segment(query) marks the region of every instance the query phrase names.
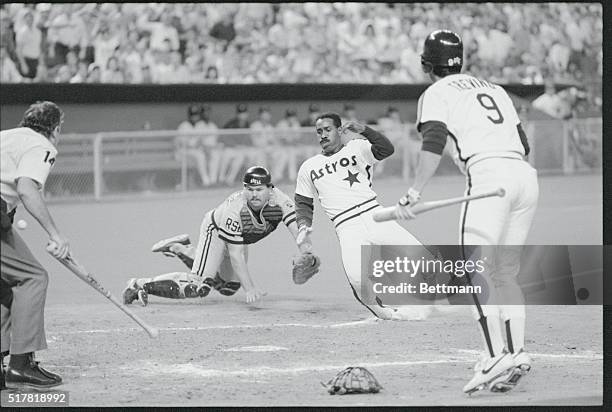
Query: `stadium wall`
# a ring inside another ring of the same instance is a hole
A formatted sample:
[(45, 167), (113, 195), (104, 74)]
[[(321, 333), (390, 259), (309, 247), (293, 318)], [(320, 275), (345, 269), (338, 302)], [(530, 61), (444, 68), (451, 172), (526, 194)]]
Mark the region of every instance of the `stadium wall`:
[[(353, 84), (262, 84), (240, 85), (150, 85), (52, 84), (5, 84), (0, 97), (0, 125), (2, 129), (13, 127), (18, 123), (27, 105), (37, 100), (52, 100), (60, 104), (69, 115), (62, 131), (69, 133), (89, 133), (103, 131), (129, 131), (147, 129), (175, 129), (181, 121), (185, 119), (187, 106), (193, 102), (211, 103), (212, 109), (211, 119), (221, 127), (234, 115), (236, 103), (248, 102), (252, 121), (257, 117), (258, 108), (263, 105), (269, 106), (274, 123), (282, 118), (286, 109), (290, 107), (296, 109), (301, 120), (307, 116), (309, 103), (317, 102), (324, 111), (341, 111), (344, 103), (351, 102), (355, 104), (358, 117), (365, 121), (374, 121), (382, 116), (390, 104), (397, 107), (404, 121), (413, 123), (416, 118), (416, 100), (428, 85), (375, 85)], [(543, 92), (543, 86), (507, 85), (507, 89), (518, 98), (530, 101)]]

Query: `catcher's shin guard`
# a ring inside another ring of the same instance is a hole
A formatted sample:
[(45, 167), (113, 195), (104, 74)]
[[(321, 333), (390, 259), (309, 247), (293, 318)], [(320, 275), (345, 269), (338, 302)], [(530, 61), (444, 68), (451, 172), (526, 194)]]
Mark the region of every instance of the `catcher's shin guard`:
[(143, 289), (149, 294), (166, 298), (180, 299), (180, 289), (179, 285), (175, 282), (171, 280), (158, 280), (143, 284)]
[(235, 294), (240, 288), (241, 287), (241, 283), (236, 281), (227, 281), (229, 282), (224, 282), (220, 285), (217, 286), (216, 289), (219, 293), (225, 296), (231, 296)]
[(202, 298), (206, 297), (214, 287), (216, 289), (218, 283), (215, 277), (215, 279), (208, 277), (203, 280), (201, 285), (198, 287), (197, 292), (198, 296)]

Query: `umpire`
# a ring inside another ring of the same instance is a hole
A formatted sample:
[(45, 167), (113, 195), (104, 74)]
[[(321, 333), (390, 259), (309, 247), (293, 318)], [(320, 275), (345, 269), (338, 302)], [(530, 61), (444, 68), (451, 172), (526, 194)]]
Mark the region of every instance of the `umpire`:
[[(54, 102), (43, 101), (33, 104), (25, 112), (19, 127), (0, 132), (1, 165), (0, 184), (1, 210), (1, 314), (2, 389), (27, 387), (44, 388), (56, 386), (62, 383), (61, 377), (42, 368), (34, 359), (34, 352), (47, 348), (44, 326), (44, 309), (49, 275), (36, 259), (20, 236), (12, 227), (16, 208), (21, 203), (49, 235), (50, 251), (56, 258), (65, 258), (69, 252), (69, 243), (59, 232), (43, 199), (42, 190), (57, 153), (56, 147), (64, 114)], [(4, 371), (4, 358), (11, 353), (9, 366)]]

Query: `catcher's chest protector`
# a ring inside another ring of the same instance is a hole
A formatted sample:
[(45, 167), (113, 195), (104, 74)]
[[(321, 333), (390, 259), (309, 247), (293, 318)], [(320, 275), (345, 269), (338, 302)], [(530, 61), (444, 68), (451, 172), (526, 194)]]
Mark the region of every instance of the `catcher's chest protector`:
[(240, 212), (242, 227), (242, 232), (245, 244), (250, 244), (255, 243), (262, 239), (275, 230), (282, 219), (283, 212), (280, 206), (276, 205), (272, 206), (268, 204), (259, 212), (259, 220), (254, 216), (252, 211), (245, 204)]

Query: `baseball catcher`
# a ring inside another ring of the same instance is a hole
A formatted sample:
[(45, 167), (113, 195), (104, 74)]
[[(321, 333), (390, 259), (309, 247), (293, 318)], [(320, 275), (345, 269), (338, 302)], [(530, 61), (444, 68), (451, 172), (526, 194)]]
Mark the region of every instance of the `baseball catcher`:
[[(187, 235), (181, 235), (160, 241), (153, 246), (152, 251), (179, 258), (184, 264), (190, 268), (191, 272), (175, 272), (148, 278), (131, 278), (123, 294), (124, 304), (129, 304), (137, 300), (142, 306), (147, 306), (149, 294), (174, 299), (206, 297), (213, 289), (225, 296), (232, 296), (241, 288), (245, 289), (247, 303), (253, 303), (266, 294), (256, 287), (250, 275), (247, 265), (248, 254), (247, 245), (256, 243), (274, 231), (282, 221), (294, 238), (298, 237), (294, 203), (289, 197), (273, 185), (268, 170), (259, 166), (248, 168), (243, 178), (243, 190), (234, 193), (218, 206), (206, 214), (200, 228), (200, 238), (196, 248), (192, 245)], [(296, 284), (303, 284), (318, 271), (320, 260), (311, 253), (310, 248), (300, 247), (300, 256), (294, 262), (293, 277)]]

